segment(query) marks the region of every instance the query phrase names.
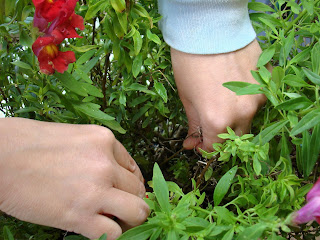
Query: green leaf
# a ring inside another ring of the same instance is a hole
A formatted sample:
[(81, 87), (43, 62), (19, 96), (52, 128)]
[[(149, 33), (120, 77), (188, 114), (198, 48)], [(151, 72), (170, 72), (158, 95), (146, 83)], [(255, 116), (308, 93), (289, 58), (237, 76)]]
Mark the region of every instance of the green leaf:
[(71, 48), (78, 52), (89, 52), (87, 51), (100, 47), (97, 45), (88, 45), (79, 47), (77, 46), (70, 45)]
[(148, 18), (150, 24), (150, 28), (153, 28), (153, 23), (152, 19), (149, 14), (143, 6), (138, 3), (136, 3), (133, 5), (132, 12), (133, 12), (138, 15), (145, 18)]
[(257, 67), (260, 67), (265, 65), (270, 62), (270, 61), (274, 55), (276, 49), (274, 45), (271, 46), (263, 51), (259, 58), (257, 65)]
[(253, 158), (253, 168), (257, 176), (260, 175), (261, 171), (262, 167), (261, 169), (261, 164), (258, 158), (258, 156), (256, 153)]
[(302, 78), (296, 75), (289, 74), (284, 77), (283, 82), (290, 86), (295, 87), (309, 87), (310, 85), (305, 82)]
[(140, 31), (135, 31), (134, 36), (133, 34), (134, 48), (135, 55), (138, 55), (140, 52), (142, 47), (142, 43), (143, 41), (141, 36), (139, 32)]
[(142, 60), (142, 55), (140, 54), (134, 58), (132, 65), (132, 73), (134, 77), (137, 77), (141, 70), (143, 59)]
[[(313, 72), (317, 74), (320, 74), (320, 58), (319, 60), (320, 52), (320, 44), (318, 41), (313, 47), (311, 52), (311, 56), (312, 68)], [(308, 49), (310, 49), (309, 47)]]
[(208, 181), (211, 177), (213, 173), (213, 171), (212, 167), (209, 167), (205, 173), (204, 178), (205, 176), (205, 181)]
[(98, 120), (104, 120), (108, 121), (110, 120), (114, 120), (114, 117), (111, 116), (103, 112), (99, 109), (100, 107), (99, 105), (92, 103), (82, 103), (78, 104), (73, 104), (74, 108), (79, 111), (83, 113), (88, 116)]
[(10, 16), (13, 11), (14, 11), (15, 7), (15, 5), (16, 1), (12, 0), (5, 0), (5, 16)]
[(161, 97), (164, 101), (166, 103), (168, 99), (167, 94), (167, 92), (163, 84), (159, 82), (156, 80), (154, 80), (154, 86), (156, 91)]
[(219, 181), (214, 191), (214, 202), (215, 206), (218, 206), (228, 191), (230, 187), (234, 177), (237, 171), (238, 167), (236, 166), (235, 166), (222, 176), (222, 177)]
[(308, 177), (311, 173), (312, 172), (317, 161), (320, 153), (320, 143), (319, 145), (320, 139), (320, 124), (317, 124), (314, 128), (311, 136), (309, 148), (309, 158), (306, 164), (305, 165), (304, 177)]
[(110, 2), (115, 11), (120, 13), (124, 11), (126, 7), (126, 5), (125, 0), (110, 0)]
[(275, 12), (275, 10), (269, 6), (263, 3), (259, 2), (249, 2), (248, 4), (248, 8), (255, 11), (266, 12)]
[(263, 223), (259, 223), (252, 226), (248, 227), (243, 231), (239, 234), (236, 240), (256, 240), (260, 238), (264, 231), (267, 227), (267, 224)]
[(257, 84), (253, 84), (246, 82), (234, 81), (230, 81), (232, 82), (228, 82), (221, 84), (225, 87), (234, 92), (238, 95), (258, 94), (263, 92), (261, 90), (262, 86)]
[(287, 111), (294, 110), (303, 109), (307, 108), (313, 104), (310, 100), (305, 97), (299, 97), (297, 98), (291, 99), (280, 104), (275, 107), (277, 109), (285, 110)]
[(127, 14), (125, 12), (121, 13), (116, 12), (118, 19), (119, 22), (125, 34), (127, 33), (127, 25), (128, 27)]
[(103, 0), (101, 0), (99, 1), (93, 5), (90, 5), (88, 11), (87, 11), (85, 16), (85, 20), (89, 20), (96, 16), (97, 12), (106, 7), (107, 1)]
[(262, 146), (269, 142), (274, 136), (278, 135), (280, 130), (290, 121), (288, 120), (281, 120), (281, 121), (273, 123), (273, 124), (266, 128), (257, 135), (252, 141), (252, 143), (257, 144), (260, 142), (260, 146)]
[(147, 112), (150, 108), (151, 107), (150, 104), (146, 104), (141, 108), (140, 108), (138, 112), (134, 115), (132, 119), (132, 123), (136, 122), (139, 118)]
[(137, 227), (131, 229), (122, 234), (117, 240), (145, 240), (149, 238), (157, 228), (157, 226), (153, 224), (144, 224)]
[(33, 41), (32, 39), (26, 31), (22, 30), (20, 32), (19, 41), (22, 46), (26, 46), (30, 48), (32, 47)]
[(14, 240), (14, 237), (10, 230), (8, 226), (4, 226), (3, 228), (3, 232), (4, 240)]
[(24, 107), (26, 108), (22, 108), (14, 112), (17, 113), (23, 113), (32, 112), (39, 111), (39, 108), (33, 107)]
[(308, 48), (300, 52), (291, 59), (289, 63), (291, 64), (298, 63), (305, 61), (310, 57), (310, 48)]
[(126, 132), (126, 130), (121, 127), (120, 123), (119, 123), (115, 120), (108, 120), (98, 119), (98, 121), (107, 127), (118, 132), (122, 134), (125, 134)]
[(98, 240), (107, 240), (107, 234), (106, 233), (102, 235)]
[(161, 41), (159, 37), (155, 34), (150, 31), (150, 29), (148, 29), (147, 32), (147, 38), (152, 41), (159, 45), (161, 45)]
[(20, 61), (14, 61), (16, 62), (11, 62), (11, 64), (12, 64), (19, 67), (20, 68), (27, 69), (28, 70), (32, 70), (31, 66), (28, 64), (24, 62)]
[(277, 84), (275, 85), (279, 88), (282, 84), (282, 81), (284, 77), (285, 74), (284, 69), (278, 66), (276, 67), (274, 67), (272, 71), (272, 80)]
[(167, 213), (171, 212), (170, 211), (169, 194), (168, 187), (160, 169), (158, 164), (156, 162), (153, 169), (153, 178), (152, 183), (153, 181), (153, 187), (155, 195), (160, 206), (163, 212)]
[(91, 95), (96, 97), (103, 98), (104, 96), (102, 92), (96, 87), (91, 84), (87, 83), (81, 83), (82, 88), (86, 90), (87, 93)]
[(317, 85), (320, 85), (320, 76), (317, 74), (308, 69), (304, 68), (302, 68), (303, 71), (307, 77), (310, 81)]
[(74, 79), (74, 78), (70, 73), (66, 72), (63, 74), (59, 73), (55, 73), (55, 75), (60, 81), (63, 86), (69, 90), (81, 96), (85, 96), (84, 97), (88, 96), (87, 92), (86, 91), (78, 81)]
[(314, 109), (314, 110), (305, 115), (292, 130), (290, 134), (293, 136), (294, 136), (302, 132), (311, 128), (320, 123), (320, 109)]
[(232, 240), (234, 235), (234, 229), (231, 229), (227, 232), (226, 232), (221, 240)]

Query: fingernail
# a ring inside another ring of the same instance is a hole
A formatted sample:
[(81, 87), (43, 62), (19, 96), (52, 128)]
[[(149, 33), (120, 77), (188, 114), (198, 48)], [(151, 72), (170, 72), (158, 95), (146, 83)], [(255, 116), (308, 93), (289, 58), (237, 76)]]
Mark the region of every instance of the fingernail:
[(132, 173), (133, 172), (136, 170), (136, 165), (134, 161), (135, 160), (131, 160), (130, 162), (129, 169)]

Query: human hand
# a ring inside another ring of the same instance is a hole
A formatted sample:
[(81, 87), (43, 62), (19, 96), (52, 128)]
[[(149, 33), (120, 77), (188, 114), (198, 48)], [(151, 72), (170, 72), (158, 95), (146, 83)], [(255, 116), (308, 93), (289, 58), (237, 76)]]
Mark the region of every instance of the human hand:
[[(111, 131), (106, 128), (94, 125), (76, 125), (41, 122), (18, 118), (0, 119), (0, 130), (1, 134), (0, 143), (0, 210), (21, 220), (62, 229), (78, 233), (90, 238), (98, 238), (104, 233), (108, 233), (108, 239), (113, 240), (120, 236), (122, 231), (142, 223), (146, 220), (149, 212), (149, 207), (142, 199), (145, 195), (144, 179), (137, 165), (122, 145), (115, 138)], [(116, 222), (111, 216), (118, 218)]]
[(233, 92), (221, 85), (225, 82), (234, 81), (239, 81), (253, 83), (257, 83), (251, 74), (250, 70), (255, 70), (258, 59), (261, 53), (261, 49), (257, 41), (254, 41), (244, 48), (234, 52), (220, 54), (202, 55), (184, 53), (171, 48), (171, 55), (175, 79), (178, 89), (180, 98), (185, 108), (189, 126), (188, 135), (183, 145), (186, 149), (201, 148), (207, 151), (213, 151), (212, 143), (224, 141), (216, 136), (226, 131), (227, 126), (231, 127), (238, 136), (247, 133), (250, 129), (251, 122), (256, 112), (266, 102), (266, 98), (263, 94), (255, 95), (248, 95), (238, 96)]

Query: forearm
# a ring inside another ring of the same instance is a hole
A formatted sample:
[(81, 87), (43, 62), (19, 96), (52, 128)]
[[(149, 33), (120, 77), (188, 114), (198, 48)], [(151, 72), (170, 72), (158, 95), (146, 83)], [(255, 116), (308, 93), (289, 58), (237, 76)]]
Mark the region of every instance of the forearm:
[(160, 21), (160, 25), (165, 41), (172, 47), (180, 51), (195, 54), (216, 54), (234, 51), (244, 47), (254, 40), (256, 35), (251, 24), (247, 8), (248, 0), (158, 0), (159, 11), (162, 16), (162, 20)]

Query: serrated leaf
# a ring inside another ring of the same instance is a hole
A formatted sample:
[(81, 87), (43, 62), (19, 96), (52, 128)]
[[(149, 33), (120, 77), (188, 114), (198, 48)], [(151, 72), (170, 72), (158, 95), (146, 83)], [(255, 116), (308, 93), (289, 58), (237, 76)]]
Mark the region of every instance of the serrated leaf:
[(239, 167), (235, 166), (222, 176), (222, 177), (219, 181), (214, 191), (214, 202), (215, 206), (218, 206), (228, 191), (230, 187), (236, 173), (238, 168)]
[(159, 165), (156, 162), (153, 169), (153, 180), (152, 178), (154, 192), (158, 202), (163, 212), (168, 213), (170, 212), (169, 193), (168, 187), (160, 169)]

